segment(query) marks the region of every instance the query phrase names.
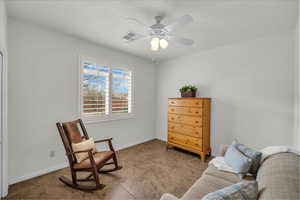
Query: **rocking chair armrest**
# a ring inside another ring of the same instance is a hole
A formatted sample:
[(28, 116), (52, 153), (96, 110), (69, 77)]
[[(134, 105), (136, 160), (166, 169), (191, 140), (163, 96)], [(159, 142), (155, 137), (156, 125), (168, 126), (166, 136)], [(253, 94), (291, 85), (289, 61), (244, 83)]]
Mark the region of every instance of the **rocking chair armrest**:
[(107, 138), (109, 139), (104, 139), (95, 141), (95, 143), (108, 142), (109, 148), (111, 151), (115, 152), (115, 151), (112, 144), (112, 138)]
[(85, 153), (92, 152), (94, 150), (92, 149), (87, 149), (89, 150), (76, 151), (72, 153), (74, 154), (81, 153)]
[(108, 138), (106, 139), (98, 140), (94, 141), (95, 143), (108, 142), (112, 141), (112, 138)]

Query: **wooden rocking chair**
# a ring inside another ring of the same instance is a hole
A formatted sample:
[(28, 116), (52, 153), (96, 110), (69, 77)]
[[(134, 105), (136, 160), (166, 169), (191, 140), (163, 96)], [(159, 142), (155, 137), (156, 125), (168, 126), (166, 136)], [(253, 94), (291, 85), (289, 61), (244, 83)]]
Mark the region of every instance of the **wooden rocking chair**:
[[(89, 139), (87, 132), (83, 123), (81, 119), (70, 122), (61, 123), (56, 123), (59, 132), (63, 143), (65, 148), (69, 163), (72, 177), (72, 181), (64, 176), (62, 176), (58, 179), (67, 185), (76, 189), (83, 190), (92, 190), (101, 189), (106, 185), (100, 184), (98, 173), (104, 173), (119, 170), (123, 167), (119, 166), (117, 160), (116, 153), (112, 145), (112, 138), (100, 140), (95, 141), (95, 143), (108, 142), (110, 150), (100, 152), (92, 153), (92, 149), (81, 151), (74, 152), (72, 148), (72, 143), (78, 143), (85, 139)], [(88, 158), (78, 163), (74, 154), (87, 152), (89, 156)], [(80, 179), (77, 178), (77, 172), (91, 172), (86, 178)], [(95, 182), (95, 186), (91, 186), (78, 184), (78, 183), (83, 181), (91, 181)], [(100, 169), (106, 165), (111, 165), (113, 164), (115, 168), (104, 170)], [(78, 123), (83, 131), (83, 136), (82, 136), (78, 127)], [(108, 161), (112, 159), (112, 162), (108, 162)]]

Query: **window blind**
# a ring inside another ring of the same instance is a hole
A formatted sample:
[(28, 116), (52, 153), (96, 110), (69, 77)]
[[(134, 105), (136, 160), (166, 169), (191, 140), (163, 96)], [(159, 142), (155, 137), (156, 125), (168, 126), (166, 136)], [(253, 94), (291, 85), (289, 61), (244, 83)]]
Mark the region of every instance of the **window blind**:
[(100, 66), (93, 64), (85, 62), (83, 65), (83, 114), (86, 115), (101, 115), (108, 114), (109, 110), (109, 68), (104, 66)]
[(131, 71), (129, 71), (121, 69), (113, 69), (112, 72), (112, 90), (112, 113), (131, 113), (132, 107), (131, 96), (132, 98), (131, 90), (132, 92), (132, 76)]

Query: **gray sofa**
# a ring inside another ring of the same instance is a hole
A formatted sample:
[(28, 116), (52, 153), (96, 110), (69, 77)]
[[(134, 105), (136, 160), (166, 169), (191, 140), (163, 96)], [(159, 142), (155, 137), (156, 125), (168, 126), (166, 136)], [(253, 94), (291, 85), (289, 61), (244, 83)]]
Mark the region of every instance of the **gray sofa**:
[[(292, 153), (280, 153), (271, 156), (264, 161), (259, 168), (256, 180), (257, 180), (259, 188), (259, 200), (300, 200), (299, 191), (300, 186), (299, 183), (300, 179), (299, 175), (300, 167), (300, 156)], [(242, 180), (236, 175), (232, 173), (220, 171), (213, 166), (209, 166), (203, 173), (202, 175), (192, 186), (180, 199), (181, 200), (199, 200), (207, 194), (239, 182)], [(161, 200), (179, 200), (179, 199), (171, 194), (164, 194), (161, 198)], [(244, 179), (253, 180), (253, 178), (247, 177)]]

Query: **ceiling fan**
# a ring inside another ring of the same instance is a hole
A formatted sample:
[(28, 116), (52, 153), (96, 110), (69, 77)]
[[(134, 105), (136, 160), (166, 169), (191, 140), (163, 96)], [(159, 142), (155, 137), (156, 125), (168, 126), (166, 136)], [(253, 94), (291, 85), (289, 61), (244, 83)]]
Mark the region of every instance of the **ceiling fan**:
[(168, 47), (169, 41), (173, 41), (183, 45), (189, 46), (194, 44), (193, 40), (173, 35), (172, 33), (175, 29), (179, 29), (183, 27), (183, 26), (192, 22), (193, 22), (193, 18), (189, 15), (185, 15), (180, 18), (174, 22), (168, 25), (161, 23), (164, 18), (163, 16), (156, 16), (155, 19), (156, 23), (150, 26), (148, 26), (140, 21), (136, 19), (132, 18), (128, 18), (127, 20), (133, 21), (139, 25), (143, 30), (144, 33), (136, 33), (131, 31), (122, 38), (127, 42), (132, 42), (138, 40), (152, 39), (150, 43), (151, 47), (152, 52), (153, 51), (157, 51), (161, 49), (164, 49)]

